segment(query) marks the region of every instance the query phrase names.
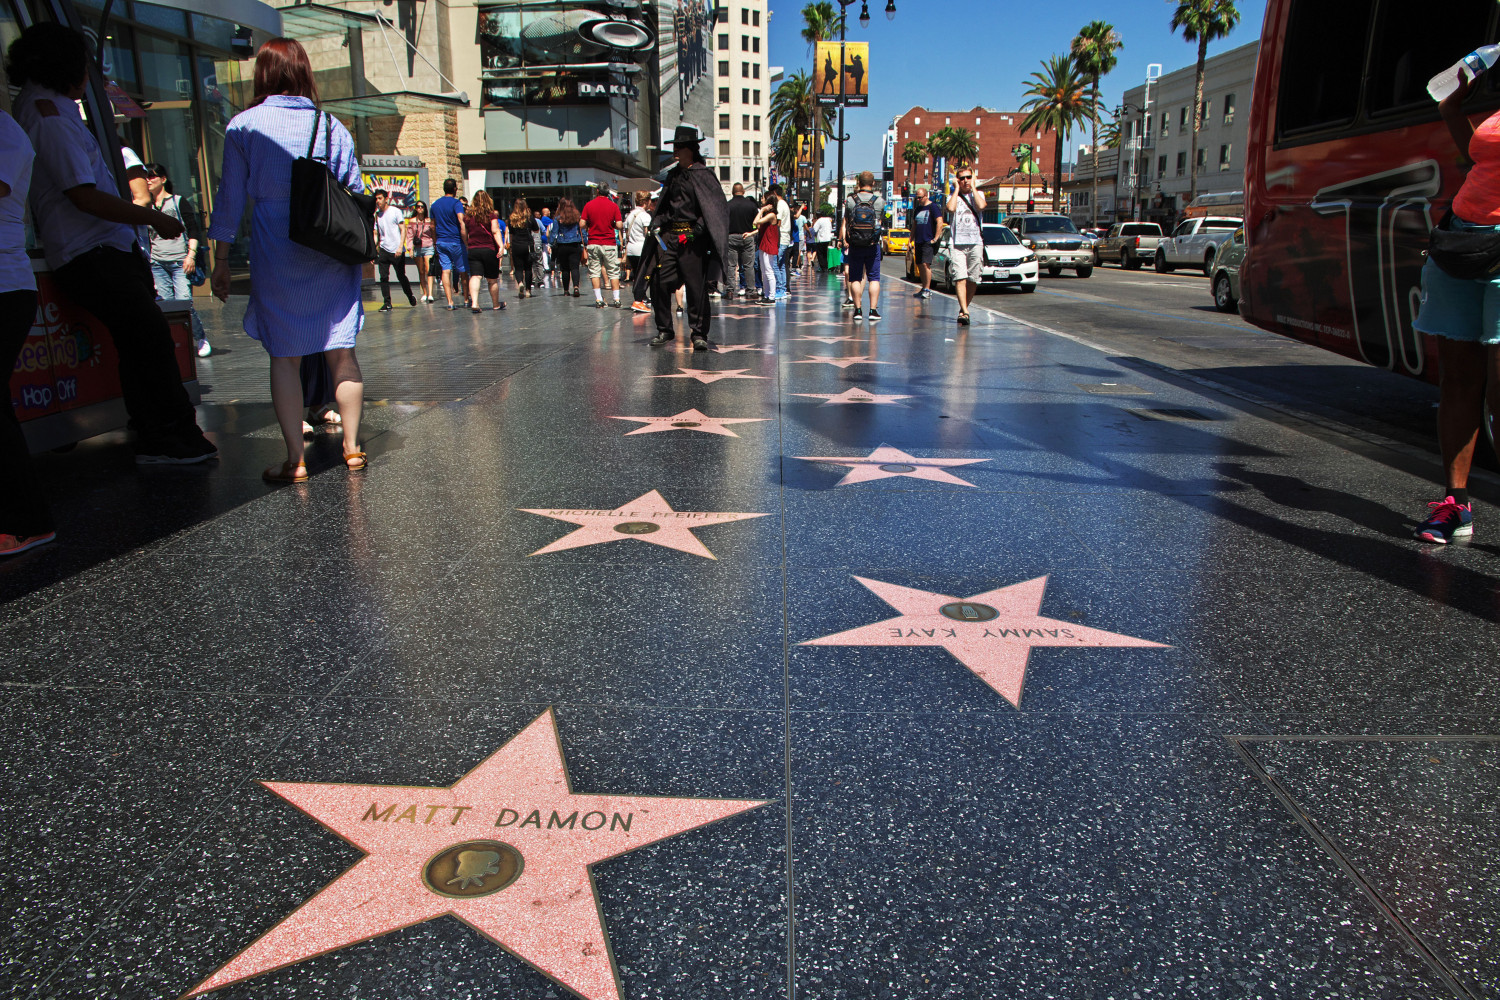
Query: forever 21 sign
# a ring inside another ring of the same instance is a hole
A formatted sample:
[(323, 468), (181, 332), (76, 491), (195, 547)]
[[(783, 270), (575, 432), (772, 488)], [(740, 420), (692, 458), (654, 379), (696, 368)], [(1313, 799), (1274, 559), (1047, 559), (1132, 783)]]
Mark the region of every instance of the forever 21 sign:
[(547, 170), (540, 169), (536, 170), (501, 170), (501, 183), (505, 185), (525, 185), (529, 184), (546, 185), (565, 185), (569, 183), (567, 170)]

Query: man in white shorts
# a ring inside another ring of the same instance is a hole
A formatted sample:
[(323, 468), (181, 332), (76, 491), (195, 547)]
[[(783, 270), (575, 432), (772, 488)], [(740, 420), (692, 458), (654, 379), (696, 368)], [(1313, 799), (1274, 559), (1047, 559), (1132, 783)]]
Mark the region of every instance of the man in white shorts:
[(948, 227), (953, 233), (951, 261), (960, 310), (957, 320), (960, 325), (970, 325), (968, 306), (978, 289), (983, 259), (982, 213), (986, 203), (984, 195), (974, 189), (972, 167), (959, 167), (957, 193), (949, 198), (947, 203)]

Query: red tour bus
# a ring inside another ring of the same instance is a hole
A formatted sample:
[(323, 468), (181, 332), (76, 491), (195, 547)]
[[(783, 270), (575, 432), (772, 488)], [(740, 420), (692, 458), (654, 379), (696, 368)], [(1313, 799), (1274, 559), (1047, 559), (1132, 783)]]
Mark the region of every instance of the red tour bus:
[[(1241, 270), (1241, 312), (1253, 324), (1399, 373), (1437, 381), (1435, 347), (1413, 329), (1428, 231), (1442, 219), (1463, 178), (1457, 151), (1425, 86), (1431, 77), (1477, 47), (1500, 38), (1500, 5), (1493, 0), (1268, 0), (1249, 126), (1245, 192), (1247, 251)], [(1495, 67), (1469, 102), (1476, 123), (1500, 107), (1500, 67)]]

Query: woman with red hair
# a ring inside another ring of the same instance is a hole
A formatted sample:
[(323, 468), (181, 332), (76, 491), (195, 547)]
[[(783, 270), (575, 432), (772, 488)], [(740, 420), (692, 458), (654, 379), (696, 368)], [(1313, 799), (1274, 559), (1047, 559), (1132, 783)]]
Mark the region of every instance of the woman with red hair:
[(287, 461), (266, 470), (263, 477), (272, 482), (306, 482), (302, 427), (303, 403), (300, 367), (302, 356), (325, 353), (342, 421), (344, 462), (351, 471), (364, 469), (368, 460), (357, 444), (364, 386), (353, 346), (364, 319), (361, 297), (362, 266), (344, 264), (290, 240), (289, 205), (292, 161), (310, 154), (326, 161), (330, 170), (350, 191), (364, 191), (353, 139), (341, 123), (319, 110), (313, 74), (306, 52), (296, 40), (275, 37), (257, 52), (254, 74), (254, 99), (248, 109), (233, 118), (225, 131), (222, 179), (208, 235), (217, 242), (212, 284), (215, 295), (225, 301), (229, 291), (228, 253), (248, 199), (253, 199), (250, 254), (253, 279), (243, 329), (270, 354), (271, 394), (287, 448)]

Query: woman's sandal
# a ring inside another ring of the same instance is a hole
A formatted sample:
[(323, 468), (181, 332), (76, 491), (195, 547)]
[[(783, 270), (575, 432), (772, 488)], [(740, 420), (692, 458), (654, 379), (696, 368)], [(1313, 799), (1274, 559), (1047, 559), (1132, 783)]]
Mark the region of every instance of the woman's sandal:
[(301, 483), (309, 481), (309, 475), (304, 461), (294, 464), (289, 460), (284, 462), (279, 466), (268, 467), (263, 473), (263, 479), (268, 482), (275, 483)]
[(968, 313), (960, 313), (957, 319), (958, 324), (968, 326), (971, 322), (970, 317)]
[(344, 454), (344, 460), (349, 471), (362, 471), (367, 468), (368, 463), (367, 454), (361, 451), (349, 453)]

